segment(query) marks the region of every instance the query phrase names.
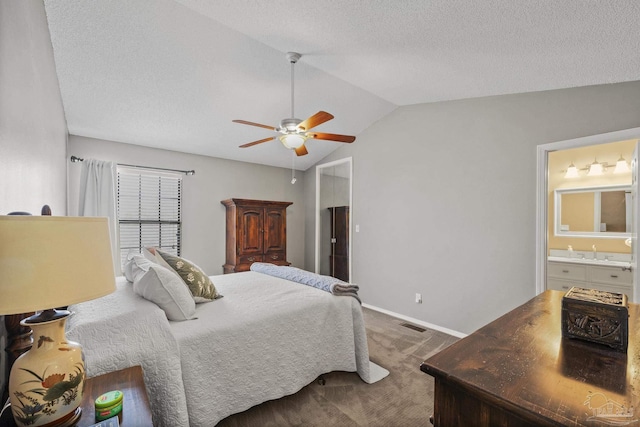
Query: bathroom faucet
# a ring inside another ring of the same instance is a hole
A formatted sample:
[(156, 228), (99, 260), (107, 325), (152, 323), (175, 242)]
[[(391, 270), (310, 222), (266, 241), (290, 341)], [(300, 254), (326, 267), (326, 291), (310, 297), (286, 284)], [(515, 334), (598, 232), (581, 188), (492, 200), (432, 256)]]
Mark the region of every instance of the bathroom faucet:
[(593, 254), (593, 259), (596, 260), (597, 258), (597, 251), (595, 243), (593, 246), (592, 244)]

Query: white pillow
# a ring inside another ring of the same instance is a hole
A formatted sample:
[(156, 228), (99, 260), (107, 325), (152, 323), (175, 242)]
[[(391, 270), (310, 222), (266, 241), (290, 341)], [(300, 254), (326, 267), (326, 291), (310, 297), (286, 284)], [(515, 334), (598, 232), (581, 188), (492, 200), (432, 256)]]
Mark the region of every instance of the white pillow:
[[(173, 271), (169, 270), (162, 266), (150, 262), (142, 257), (141, 258), (149, 264), (141, 263), (148, 269), (145, 271), (139, 266), (134, 263), (134, 276), (133, 289), (135, 293), (154, 303), (164, 310), (169, 320), (179, 321), (192, 319), (195, 313), (196, 306), (189, 289), (180, 278)], [(139, 274), (140, 270), (144, 273)]]
[(154, 263), (158, 263), (155, 256), (155, 247), (144, 247), (142, 250), (142, 255), (148, 260)]
[(134, 254), (128, 256), (128, 260), (124, 267), (123, 272), (126, 278), (130, 282), (134, 282), (137, 278), (137, 276), (140, 276), (149, 270), (149, 266), (154, 263), (150, 261), (141, 254)]

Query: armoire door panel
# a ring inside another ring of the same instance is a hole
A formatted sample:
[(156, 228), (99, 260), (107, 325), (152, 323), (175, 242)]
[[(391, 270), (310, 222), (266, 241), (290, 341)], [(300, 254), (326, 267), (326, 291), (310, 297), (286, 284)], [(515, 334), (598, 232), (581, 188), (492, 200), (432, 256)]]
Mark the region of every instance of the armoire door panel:
[(264, 246), (265, 252), (284, 251), (286, 248), (286, 222), (285, 211), (282, 209), (273, 209), (267, 208), (265, 211), (265, 227)]
[(242, 218), (240, 222), (241, 226), (240, 228), (239, 251), (239, 255), (253, 253), (263, 253), (263, 209), (247, 208), (240, 208), (239, 213)]

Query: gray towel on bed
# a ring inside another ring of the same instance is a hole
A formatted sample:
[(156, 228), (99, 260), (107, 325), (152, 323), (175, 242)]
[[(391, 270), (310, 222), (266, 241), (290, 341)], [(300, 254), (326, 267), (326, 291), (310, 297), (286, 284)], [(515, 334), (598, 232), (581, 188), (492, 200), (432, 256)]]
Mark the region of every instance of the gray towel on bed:
[(362, 303), (357, 293), (359, 289), (358, 285), (347, 283), (330, 276), (321, 275), (293, 267), (285, 266), (279, 266), (268, 263), (255, 262), (251, 266), (249, 270), (270, 275), (314, 287), (321, 290), (331, 293), (338, 296), (350, 296)]

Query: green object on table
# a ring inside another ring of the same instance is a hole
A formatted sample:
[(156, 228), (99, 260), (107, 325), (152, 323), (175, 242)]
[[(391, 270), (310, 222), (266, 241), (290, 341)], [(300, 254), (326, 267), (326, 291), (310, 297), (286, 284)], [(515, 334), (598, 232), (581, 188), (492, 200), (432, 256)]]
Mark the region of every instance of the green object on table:
[(119, 415), (122, 411), (124, 394), (119, 390), (113, 390), (99, 396), (95, 401), (95, 417), (96, 421), (101, 421)]

